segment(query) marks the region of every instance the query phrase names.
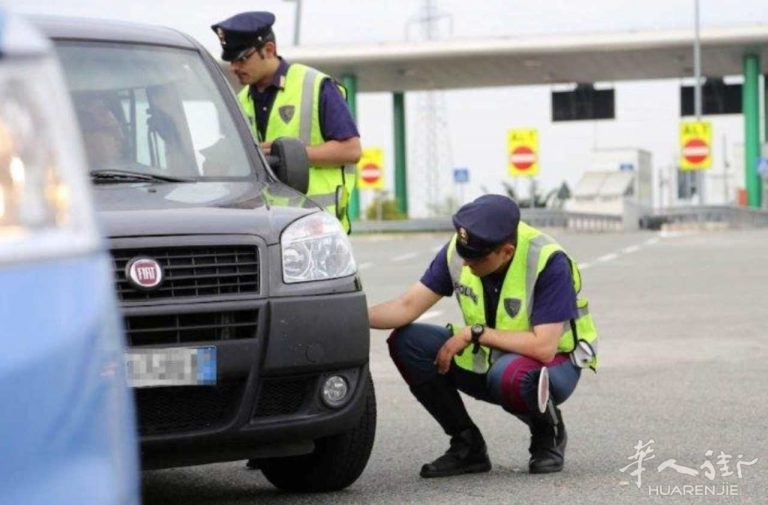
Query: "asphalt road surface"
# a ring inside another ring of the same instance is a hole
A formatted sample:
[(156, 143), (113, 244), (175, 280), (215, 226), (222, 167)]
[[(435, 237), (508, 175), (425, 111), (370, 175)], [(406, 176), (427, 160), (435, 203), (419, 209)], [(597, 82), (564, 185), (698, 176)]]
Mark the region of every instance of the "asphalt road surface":
[[(552, 233), (582, 267), (584, 289), (600, 332), (601, 366), (598, 373), (585, 372), (574, 395), (562, 406), (569, 437), (564, 472), (548, 475), (527, 474), (528, 428), (501, 409), (468, 399), (468, 409), (485, 436), (494, 466), (490, 473), (426, 480), (417, 476), (420, 466), (445, 452), (449, 440), (411, 396), (388, 357), (384, 331), (372, 331), (372, 367), (378, 400), (378, 430), (372, 456), (362, 477), (343, 492), (315, 495), (296, 495), (277, 491), (256, 471), (246, 470), (242, 462), (143, 472), (143, 505), (250, 504), (530, 504), (589, 504), (768, 503), (768, 275), (768, 230), (678, 233)], [(369, 303), (384, 301), (417, 280), (447, 236), (443, 234), (359, 235), (352, 239)], [(440, 324), (461, 319), (454, 299), (444, 299), (425, 315), (424, 320)]]

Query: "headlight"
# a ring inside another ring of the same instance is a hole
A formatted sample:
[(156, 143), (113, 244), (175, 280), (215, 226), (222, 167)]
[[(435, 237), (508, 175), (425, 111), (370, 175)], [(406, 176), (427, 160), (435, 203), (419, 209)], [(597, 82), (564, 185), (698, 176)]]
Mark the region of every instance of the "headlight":
[(353, 256), (351, 244), (340, 224), (334, 217), (325, 212), (319, 212), (305, 217), (293, 223), (285, 229), (281, 237), (283, 280), (287, 283), (303, 282), (337, 278), (355, 274), (357, 269)]
[(8, 55), (0, 59), (0, 173), (0, 262), (36, 259), (92, 250), (98, 245), (98, 238), (91, 213), (91, 202), (85, 174), (82, 147), (63, 77), (52, 55), (17, 58)]

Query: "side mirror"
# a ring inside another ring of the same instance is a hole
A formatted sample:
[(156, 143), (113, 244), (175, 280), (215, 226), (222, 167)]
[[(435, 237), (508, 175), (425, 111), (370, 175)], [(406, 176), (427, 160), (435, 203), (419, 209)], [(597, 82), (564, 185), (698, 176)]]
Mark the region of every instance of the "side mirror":
[(304, 194), (307, 193), (309, 182), (309, 161), (304, 144), (299, 139), (288, 137), (282, 137), (274, 140), (271, 146), (271, 153), (266, 158), (271, 168), (278, 178), (280, 180), (289, 186)]

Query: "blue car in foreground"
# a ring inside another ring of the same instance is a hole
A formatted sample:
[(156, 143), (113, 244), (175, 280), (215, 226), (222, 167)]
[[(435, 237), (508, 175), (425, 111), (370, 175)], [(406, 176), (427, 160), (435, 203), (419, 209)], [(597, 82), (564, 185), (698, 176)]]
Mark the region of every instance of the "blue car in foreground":
[(0, 11), (0, 401), (0, 505), (137, 504), (140, 500), (135, 414), (125, 372), (123, 328), (114, 293), (111, 262), (95, 223), (82, 143), (67, 88), (50, 44), (19, 18)]

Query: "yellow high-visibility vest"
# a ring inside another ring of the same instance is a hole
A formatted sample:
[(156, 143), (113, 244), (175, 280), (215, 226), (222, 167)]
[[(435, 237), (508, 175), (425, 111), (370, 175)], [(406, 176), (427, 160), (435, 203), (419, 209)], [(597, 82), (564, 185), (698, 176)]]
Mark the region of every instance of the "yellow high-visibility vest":
[[(495, 329), (530, 332), (534, 287), (537, 279), (553, 253), (564, 251), (551, 237), (522, 222), (518, 225), (518, 239), (514, 257), (503, 282), (496, 314)], [(486, 325), (484, 297), (481, 278), (473, 274), (456, 252), (456, 236), (454, 235), (447, 250), (447, 259), (456, 296), (464, 318), (465, 325), (480, 324)], [(598, 365), (597, 350), (598, 339), (596, 326), (589, 312), (587, 300), (578, 296), (581, 289), (581, 277), (577, 265), (569, 258), (574, 286), (577, 296), (578, 317), (565, 326), (558, 344), (558, 352), (572, 352), (581, 340), (586, 342), (595, 353), (587, 365), (595, 371)], [(467, 347), (461, 355), (456, 355), (454, 359), (461, 368), (477, 373), (486, 373), (493, 363), (504, 352), (481, 345), (478, 353), (472, 353), (472, 347)]]
[[(295, 63), (289, 65), (283, 89), (278, 90), (268, 119), (265, 138), (261, 139), (257, 127), (254, 104), (249, 95), (249, 86), (244, 87), (238, 94), (238, 99), (256, 138), (264, 141), (271, 141), (281, 137), (292, 137), (300, 139), (305, 145), (316, 145), (324, 142), (319, 119), (319, 100), (321, 84), (330, 77), (310, 67)], [(309, 183), (307, 195), (340, 220), (348, 233), (351, 227), (348, 212), (348, 202), (356, 181), (356, 167), (350, 164), (336, 168), (309, 166)], [(336, 209), (337, 191), (339, 192), (340, 209)], [(339, 86), (343, 96), (346, 96), (346, 90)]]

